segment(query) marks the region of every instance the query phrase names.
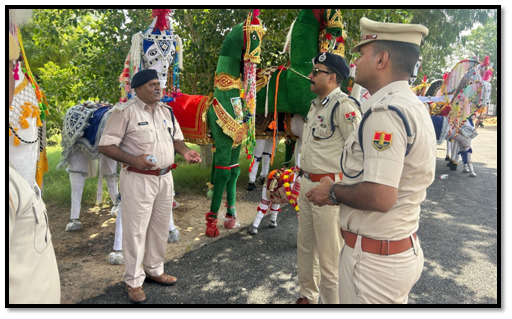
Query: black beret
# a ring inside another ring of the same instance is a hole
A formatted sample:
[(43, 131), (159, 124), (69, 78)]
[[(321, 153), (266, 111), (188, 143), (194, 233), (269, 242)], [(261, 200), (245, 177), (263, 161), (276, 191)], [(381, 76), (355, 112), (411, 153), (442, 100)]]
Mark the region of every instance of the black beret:
[(136, 88), (143, 85), (149, 81), (154, 79), (158, 79), (158, 75), (156, 70), (150, 69), (146, 69), (136, 73), (133, 77), (131, 81), (131, 86), (132, 88)]
[(341, 77), (341, 80), (344, 80), (348, 78), (350, 71), (350, 69), (344, 58), (339, 55), (327, 52), (324, 52), (317, 55), (313, 60), (313, 65), (318, 64), (322, 64), (327, 66), (334, 70), (337, 75)]

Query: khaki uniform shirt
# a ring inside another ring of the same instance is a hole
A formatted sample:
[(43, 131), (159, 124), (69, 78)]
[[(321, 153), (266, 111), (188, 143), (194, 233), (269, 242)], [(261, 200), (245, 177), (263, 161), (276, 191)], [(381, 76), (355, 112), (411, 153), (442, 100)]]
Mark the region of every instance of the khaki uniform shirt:
[[(302, 139), (300, 166), (305, 172), (315, 174), (340, 173), (340, 159), (344, 143), (349, 136), (356, 128), (361, 119), (361, 114), (355, 101), (351, 99), (338, 88), (335, 88), (327, 97), (322, 100), (318, 98), (312, 101), (311, 107), (305, 120)], [(333, 107), (338, 102), (340, 102), (333, 115), (334, 133), (331, 128), (331, 116)]]
[[(377, 92), (362, 104), (363, 115), (372, 107), (372, 113), (365, 122), (363, 128), (363, 141), (364, 157), (359, 143), (358, 130), (353, 132), (344, 147), (342, 164), (346, 175), (351, 176), (357, 175), (364, 167), (363, 173), (356, 178), (352, 179), (344, 175), (343, 184), (352, 184), (365, 181), (386, 185), (398, 188), (398, 198), (391, 210), (385, 213), (359, 210), (340, 204), (340, 224), (342, 228), (351, 232), (376, 239), (398, 240), (412, 235), (418, 228), (420, 205), (426, 197), (426, 189), (433, 182), (436, 162), (436, 137), (432, 121), (426, 108), (412, 92), (406, 81), (398, 81), (389, 84)], [(409, 155), (405, 156), (407, 140), (407, 136), (404, 124), (396, 112), (386, 109), (388, 105), (395, 106), (404, 114), (408, 121), (412, 132), (415, 136)]]
[(99, 143), (100, 146), (116, 145), (122, 150), (132, 155), (149, 154), (153, 154), (157, 161), (155, 168), (166, 168), (174, 163), (174, 147), (171, 135), (174, 129), (174, 140), (184, 140), (183, 134), (177, 120), (174, 121), (174, 128), (170, 111), (166, 105), (160, 102), (156, 104), (152, 113), (148, 106), (137, 97), (125, 103), (116, 105), (106, 125)]
[(9, 165), (9, 304), (59, 304), (61, 295), (59, 274), (48, 222), (48, 218), (45, 206), (36, 183), (34, 183), (34, 188), (13, 168)]

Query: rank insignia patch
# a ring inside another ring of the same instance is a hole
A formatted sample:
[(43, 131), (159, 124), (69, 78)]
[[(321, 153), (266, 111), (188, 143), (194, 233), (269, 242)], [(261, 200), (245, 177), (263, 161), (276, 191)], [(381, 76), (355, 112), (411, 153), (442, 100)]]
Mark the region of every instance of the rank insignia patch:
[(392, 133), (390, 133), (375, 131), (373, 142), (373, 146), (378, 150), (381, 151), (386, 149), (390, 147), (392, 140)]
[(344, 114), (345, 116), (345, 120), (350, 124), (352, 124), (356, 118), (356, 112), (349, 112)]

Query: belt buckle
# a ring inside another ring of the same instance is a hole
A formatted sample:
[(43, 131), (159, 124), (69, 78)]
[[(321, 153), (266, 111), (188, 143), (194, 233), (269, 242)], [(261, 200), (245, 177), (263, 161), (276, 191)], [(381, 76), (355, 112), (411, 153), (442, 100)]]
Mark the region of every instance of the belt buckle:
[(311, 178), (310, 174), (304, 171), (303, 172), (303, 176), (308, 179), (311, 180)]
[(169, 168), (161, 168), (158, 173), (158, 177), (159, 176), (163, 175), (167, 173), (167, 169)]
[[(389, 256), (390, 254), (390, 249), (389, 251), (390, 245), (390, 241), (388, 240), (383, 240), (382, 239), (381, 244), (380, 254), (385, 256)], [(386, 250), (383, 253), (384, 246)]]

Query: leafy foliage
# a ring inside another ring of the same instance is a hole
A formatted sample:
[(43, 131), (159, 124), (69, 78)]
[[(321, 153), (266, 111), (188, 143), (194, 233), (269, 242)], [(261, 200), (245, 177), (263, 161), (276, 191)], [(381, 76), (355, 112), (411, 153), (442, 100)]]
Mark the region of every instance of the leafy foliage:
[[(24, 26), (21, 31), (30, 66), (40, 86), (45, 90), (50, 106), (50, 114), (48, 124), (49, 135), (60, 133), (63, 115), (70, 106), (89, 99), (116, 103), (120, 96), (118, 78), (122, 70), (134, 34), (147, 28), (152, 21), (150, 9), (34, 9), (32, 23)], [(474, 42), (475, 53), (480, 54), (477, 44), (483, 47), (496, 47), (496, 10), (468, 9), (371, 9), (342, 9), (344, 26), (347, 33), (346, 46), (346, 58), (349, 63), (355, 56), (349, 51), (359, 40), (359, 19), (364, 16), (377, 21), (421, 23), (429, 28), (430, 32), (422, 48), (423, 72), (431, 79), (439, 77), (451, 67), (444, 58), (450, 55), (451, 46)], [(180, 80), (181, 89), (184, 93), (205, 95), (212, 91), (217, 59), (224, 37), (231, 28), (245, 20), (251, 9), (178, 9), (173, 11), (172, 19), (175, 32), (182, 38), (184, 47), (184, 67)], [(281, 55), (287, 34), (300, 9), (261, 9), (260, 18), (267, 33), (263, 37), (261, 67), (285, 65), (288, 58), (286, 54)], [(487, 20), (494, 20), (494, 28), (463, 38), (459, 32), (471, 29), (476, 21), (487, 27)], [(490, 59), (497, 62), (497, 50)], [(424, 77), (421, 70), (418, 79)]]

